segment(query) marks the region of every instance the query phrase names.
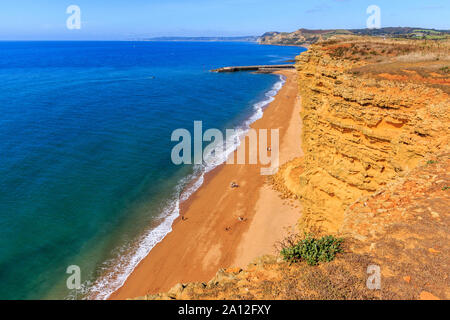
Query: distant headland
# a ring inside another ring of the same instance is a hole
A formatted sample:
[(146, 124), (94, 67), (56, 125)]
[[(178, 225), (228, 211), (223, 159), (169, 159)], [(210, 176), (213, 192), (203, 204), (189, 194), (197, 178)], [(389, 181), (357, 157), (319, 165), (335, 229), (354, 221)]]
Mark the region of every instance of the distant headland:
[(426, 28), (402, 27), (386, 27), (377, 29), (337, 29), (315, 30), (303, 28), (293, 32), (281, 32), (275, 31), (271, 32), (267, 32), (260, 36), (214, 37), (157, 37), (140, 39), (143, 41), (181, 41), (204, 42), (252, 42), (269, 45), (288, 45), (307, 46), (322, 40), (326, 40), (334, 36), (350, 35), (369, 36), (374, 36), (398, 39), (438, 40), (450, 39), (450, 30), (439, 30)]
[(260, 37), (258, 36), (239, 36), (237, 37), (158, 37), (142, 39), (142, 40), (147, 41), (182, 41), (203, 42), (210, 42), (208, 41), (215, 42), (257, 42)]

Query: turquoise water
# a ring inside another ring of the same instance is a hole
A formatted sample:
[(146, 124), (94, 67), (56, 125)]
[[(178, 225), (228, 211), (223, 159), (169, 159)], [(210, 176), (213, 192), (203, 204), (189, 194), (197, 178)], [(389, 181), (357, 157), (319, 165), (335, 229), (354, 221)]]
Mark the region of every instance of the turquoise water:
[[(172, 220), (176, 217), (178, 201), (188, 197), (201, 183), (203, 166), (176, 166), (170, 161), (171, 149), (176, 143), (170, 141), (172, 131), (178, 128), (193, 129), (193, 121), (202, 120), (204, 128), (233, 128), (241, 126), (258, 111), (276, 90), (280, 80), (279, 76), (245, 73), (223, 74), (209, 73), (210, 69), (229, 65), (278, 64), (299, 54), (304, 49), (295, 47), (261, 46), (250, 43), (116, 42), (0, 42), (0, 249), (0, 299), (23, 299), (104, 298), (120, 285), (139, 260), (170, 230)], [(77, 264), (81, 269), (83, 290), (73, 291), (66, 289), (66, 267)]]

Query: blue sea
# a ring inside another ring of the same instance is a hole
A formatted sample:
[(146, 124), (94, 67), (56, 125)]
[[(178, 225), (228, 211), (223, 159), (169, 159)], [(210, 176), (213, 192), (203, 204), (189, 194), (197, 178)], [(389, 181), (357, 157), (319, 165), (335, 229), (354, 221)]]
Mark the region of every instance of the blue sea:
[[(261, 115), (264, 108), (282, 85), (283, 79), (278, 75), (243, 73), (218, 74), (209, 72), (210, 69), (231, 65), (282, 64), (306, 49), (297, 47), (263, 46), (252, 43), (198, 42), (0, 42), (0, 299), (104, 299), (121, 285), (140, 260), (171, 230), (171, 224), (178, 214), (179, 203), (187, 198), (201, 185), (204, 172), (212, 168), (189, 165), (175, 166), (171, 160), (171, 149), (177, 143), (171, 141), (171, 133), (179, 127), (193, 131), (193, 121), (203, 121), (203, 129), (244, 128)], [(72, 265), (80, 266), (82, 289), (68, 290), (66, 269)]]

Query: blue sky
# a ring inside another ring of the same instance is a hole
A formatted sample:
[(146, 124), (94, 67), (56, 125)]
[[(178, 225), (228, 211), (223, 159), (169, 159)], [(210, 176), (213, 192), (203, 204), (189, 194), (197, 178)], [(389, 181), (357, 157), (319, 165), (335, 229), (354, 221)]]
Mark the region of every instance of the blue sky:
[[(224, 36), (259, 35), (267, 31), (293, 31), (299, 28), (325, 29), (330, 28), (365, 28), (367, 19), (366, 8), (373, 4), (381, 7), (382, 26), (412, 26), (442, 29), (450, 29), (450, 0), (317, 0), (313, 1), (293, 0), (69, 0), (0, 0), (0, 40), (76, 40), (83, 39), (122, 40), (156, 36)], [(78, 5), (81, 10), (81, 30), (67, 30), (66, 25), (67, 15), (66, 8), (70, 5)]]

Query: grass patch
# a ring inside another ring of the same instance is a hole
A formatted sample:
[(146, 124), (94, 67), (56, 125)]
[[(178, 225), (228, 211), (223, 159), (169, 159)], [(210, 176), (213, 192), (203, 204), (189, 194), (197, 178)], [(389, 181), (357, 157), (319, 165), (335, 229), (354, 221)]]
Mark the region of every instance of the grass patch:
[(445, 66), (445, 67), (438, 69), (444, 73), (450, 73), (450, 67), (449, 66)]
[(325, 236), (319, 239), (314, 238), (311, 234), (307, 234), (304, 239), (295, 244), (282, 248), (281, 253), (284, 260), (293, 263), (305, 260), (311, 267), (317, 265), (321, 262), (329, 262), (335, 259), (336, 254), (342, 252), (342, 247), (343, 239), (336, 238), (333, 236)]

